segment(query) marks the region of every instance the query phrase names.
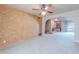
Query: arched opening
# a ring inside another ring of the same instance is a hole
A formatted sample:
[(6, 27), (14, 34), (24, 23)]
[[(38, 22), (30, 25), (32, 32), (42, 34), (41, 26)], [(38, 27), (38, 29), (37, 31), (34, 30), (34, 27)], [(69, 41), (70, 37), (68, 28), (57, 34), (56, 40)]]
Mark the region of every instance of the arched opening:
[(50, 19), (46, 21), (45, 29), (45, 33), (52, 33), (50, 32), (51, 26), (51, 20)]
[(57, 18), (49, 19), (47, 20), (45, 24), (45, 32), (46, 34), (50, 34), (60, 32), (67, 32), (68, 33), (69, 32), (74, 34), (74, 23), (72, 19), (67, 17), (55, 17)]

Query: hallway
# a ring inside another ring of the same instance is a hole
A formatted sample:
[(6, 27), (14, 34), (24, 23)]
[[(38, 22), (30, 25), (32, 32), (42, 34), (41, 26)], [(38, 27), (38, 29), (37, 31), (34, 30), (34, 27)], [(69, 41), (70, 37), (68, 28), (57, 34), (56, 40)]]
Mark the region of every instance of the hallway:
[(40, 53), (42, 54), (43, 53), (50, 53), (48, 54), (53, 53), (57, 54), (55, 53), (59, 54), (57, 53), (61, 54), (59, 53), (65, 54), (63, 53), (67, 54), (70, 53), (68, 54), (75, 53), (79, 53), (79, 49), (78, 45), (74, 43), (74, 34), (71, 32), (64, 32), (60, 33), (55, 33), (51, 35), (52, 34), (48, 34), (41, 37), (32, 38), (31, 40), (28, 40), (17, 44), (11, 47), (4, 49), (0, 50), (0, 53), (4, 54), (2, 53), (9, 53), (7, 54), (11, 53), (9, 54), (15, 53), (13, 54), (18, 53), (16, 54), (21, 53), (36, 53), (34, 54), (38, 53), (36, 54)]

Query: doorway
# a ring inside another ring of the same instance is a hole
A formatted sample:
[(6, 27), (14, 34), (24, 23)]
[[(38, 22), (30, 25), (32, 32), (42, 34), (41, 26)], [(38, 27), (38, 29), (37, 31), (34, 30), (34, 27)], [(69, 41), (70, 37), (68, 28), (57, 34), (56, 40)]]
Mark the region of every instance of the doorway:
[(54, 33), (61, 32), (73, 33), (74, 35), (74, 23), (70, 18), (64, 17), (58, 17), (53, 19), (49, 19), (46, 21), (45, 28), (45, 32), (46, 34), (50, 34)]

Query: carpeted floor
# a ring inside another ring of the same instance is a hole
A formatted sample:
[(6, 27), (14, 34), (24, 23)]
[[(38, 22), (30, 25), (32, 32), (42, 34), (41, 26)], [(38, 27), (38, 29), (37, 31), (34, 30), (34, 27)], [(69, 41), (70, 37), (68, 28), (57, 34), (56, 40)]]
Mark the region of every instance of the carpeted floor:
[(10, 54), (8, 53), (13, 54), (22, 54), (20, 53), (25, 54), (40, 54), (38, 53), (43, 54), (72, 54), (77, 53), (78, 55), (79, 51), (79, 46), (75, 43), (74, 42), (74, 34), (70, 32), (61, 32), (63, 33), (59, 33), (47, 34), (46, 35), (34, 38), (31, 39), (27, 41), (21, 42), (11, 47), (4, 49), (0, 50), (0, 53), (4, 54), (5, 53)]

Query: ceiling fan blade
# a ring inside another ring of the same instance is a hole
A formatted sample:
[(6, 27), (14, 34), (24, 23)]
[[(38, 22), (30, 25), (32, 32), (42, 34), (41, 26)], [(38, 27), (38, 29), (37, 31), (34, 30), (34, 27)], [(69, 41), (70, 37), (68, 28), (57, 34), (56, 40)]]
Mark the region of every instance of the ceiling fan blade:
[(34, 10), (41, 10), (39, 9), (31, 9)]
[(38, 4), (36, 4), (32, 6), (32, 10), (41, 10), (41, 6)]
[(51, 11), (46, 11), (49, 13), (54, 13)]

